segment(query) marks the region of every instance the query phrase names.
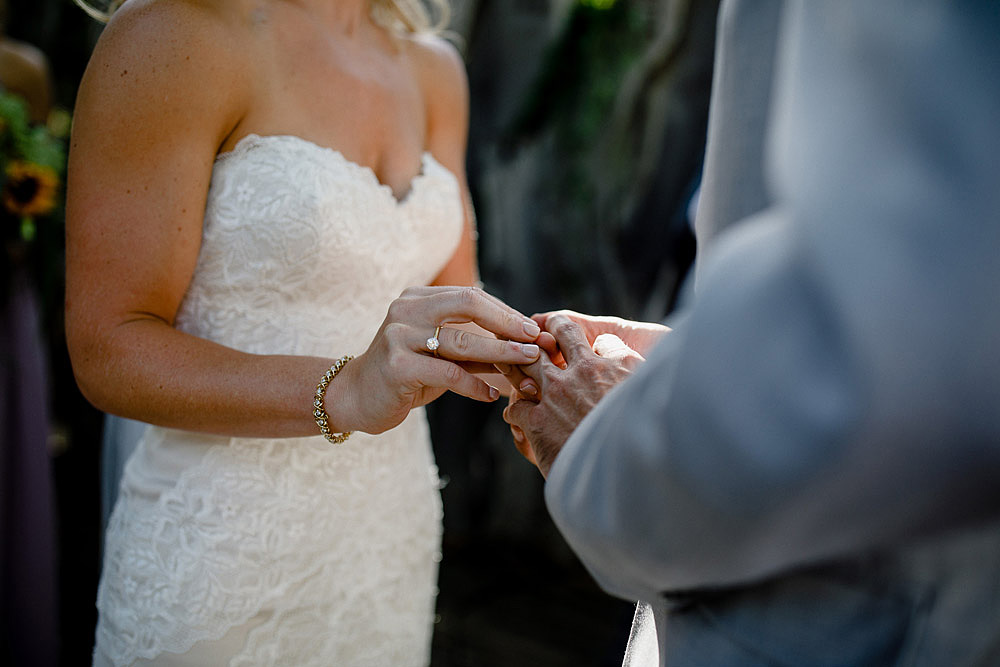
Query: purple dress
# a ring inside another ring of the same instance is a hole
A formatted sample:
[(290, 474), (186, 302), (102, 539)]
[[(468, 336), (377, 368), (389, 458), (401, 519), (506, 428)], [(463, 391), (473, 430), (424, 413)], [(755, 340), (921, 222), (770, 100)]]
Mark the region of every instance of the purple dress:
[(6, 298), (0, 297), (0, 537), (0, 598), (3, 608), (0, 632), (9, 654), (0, 656), (14, 664), (55, 665), (57, 657), (57, 633), (55, 519), (52, 472), (47, 446), (48, 422), (48, 395), (45, 354), (39, 328), (39, 309), (36, 294), (23, 271), (14, 269)]

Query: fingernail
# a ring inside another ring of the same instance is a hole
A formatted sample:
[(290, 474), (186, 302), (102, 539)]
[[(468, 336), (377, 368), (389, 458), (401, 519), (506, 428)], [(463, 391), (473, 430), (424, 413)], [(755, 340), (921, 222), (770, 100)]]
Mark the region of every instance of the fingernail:
[(489, 395), (492, 400), (497, 400), (500, 396), (500, 392), (496, 387), (490, 386)]
[(537, 396), (538, 392), (537, 388), (533, 382), (525, 380), (519, 387), (519, 391), (528, 396), (533, 397)]
[(510, 373), (512, 369), (512, 366), (508, 364), (498, 363), (493, 365), (500, 373), (506, 375)]
[(523, 327), (524, 332), (529, 336), (533, 338), (537, 337), (540, 333), (540, 327), (533, 321), (528, 320), (524, 322)]
[(522, 355), (529, 359), (535, 359), (539, 354), (539, 347), (534, 344), (525, 344), (514, 342), (512, 342), (512, 345), (516, 350), (520, 351)]

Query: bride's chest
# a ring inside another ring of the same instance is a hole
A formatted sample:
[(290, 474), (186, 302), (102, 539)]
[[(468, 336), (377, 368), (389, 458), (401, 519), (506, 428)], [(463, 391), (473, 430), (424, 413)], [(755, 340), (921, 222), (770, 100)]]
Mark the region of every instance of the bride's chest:
[(339, 153), (293, 137), (250, 137), (217, 162), (208, 196), (201, 250), (195, 280), (231, 288), (269, 286), (278, 290), (315, 285), (309, 290), (374, 288), (392, 290), (431, 281), (453, 254), (464, 224), (461, 199), (456, 178), (428, 154), (423, 157), (422, 169), (401, 200), (368, 169), (347, 160)]

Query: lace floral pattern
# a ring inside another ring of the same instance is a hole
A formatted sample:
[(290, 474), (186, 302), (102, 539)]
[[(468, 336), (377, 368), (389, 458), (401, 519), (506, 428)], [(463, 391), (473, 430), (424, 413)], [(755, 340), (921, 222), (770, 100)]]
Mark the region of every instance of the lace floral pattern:
[[(423, 412), (415, 411), (400, 427), (379, 436), (357, 435), (335, 448), (320, 437), (278, 440), (224, 438), (151, 427), (126, 468), (121, 494), (109, 526), (100, 591), (96, 654), (118, 666), (175, 653), (228, 665), (427, 665), (441, 525), (440, 495)], [(390, 302), (407, 286), (430, 282), (453, 252), (462, 229), (461, 202), (455, 177), (427, 154), (408, 194), (398, 201), (370, 170), (346, 160), (340, 153), (294, 137), (249, 136), (216, 162), (206, 212), (202, 245), (196, 271), (177, 318), (179, 329), (247, 352), (334, 356), (362, 353), (380, 325)]]

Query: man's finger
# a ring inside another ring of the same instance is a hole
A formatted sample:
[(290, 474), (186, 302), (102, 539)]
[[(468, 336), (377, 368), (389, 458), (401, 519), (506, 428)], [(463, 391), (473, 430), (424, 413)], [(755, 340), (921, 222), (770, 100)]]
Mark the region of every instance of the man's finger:
[(623, 342), (619, 337), (613, 334), (601, 334), (594, 340), (593, 351), (600, 357), (621, 363), (626, 369), (633, 370), (645, 360), (643, 356)]
[(559, 315), (568, 317), (575, 320), (575, 319), (583, 317), (581, 314), (571, 310), (565, 309), (550, 311), (539, 313), (535, 313), (530, 317), (543, 329), (548, 329), (548, 320), (554, 316)]
[(537, 404), (524, 400), (518, 400), (510, 403), (503, 411), (503, 418), (509, 425), (518, 427), (523, 433), (531, 412)]
[(515, 368), (509, 376), (512, 385), (519, 388), (529, 379), (533, 382), (537, 394), (545, 391), (545, 374), (562, 370), (550, 360), (547, 355), (542, 354), (534, 363), (521, 365)]
[(582, 327), (567, 316), (560, 314), (554, 314), (547, 319), (546, 328), (554, 336), (567, 363), (571, 364), (576, 360), (593, 354), (593, 350)]
[(533, 379), (529, 377), (522, 380), (517, 386), (518, 392), (528, 398), (528, 399), (537, 400), (540, 393), (539, 387)]
[(525, 375), (521, 365), (496, 364), (493, 368), (501, 373), (515, 390), (524, 397), (531, 399), (536, 399), (540, 392), (538, 385), (534, 380)]
[(515, 446), (519, 453), (532, 464), (538, 466), (532, 449), (529, 442), (520, 428), (516, 426), (511, 426), (510, 429)]

